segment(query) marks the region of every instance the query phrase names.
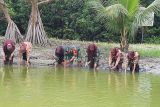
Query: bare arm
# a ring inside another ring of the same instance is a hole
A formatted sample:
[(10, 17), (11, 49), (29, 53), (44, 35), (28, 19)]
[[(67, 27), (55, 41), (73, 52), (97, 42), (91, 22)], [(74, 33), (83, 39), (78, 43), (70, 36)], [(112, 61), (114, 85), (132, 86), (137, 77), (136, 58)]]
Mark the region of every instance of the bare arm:
[(32, 45), (29, 41), (27, 44), (26, 51), (27, 49), (27, 64), (29, 67), (30, 54), (30, 53), (32, 49)]
[(56, 63), (58, 58), (55, 56), (53, 56), (53, 64), (55, 64)]
[(75, 60), (75, 56), (71, 56), (73, 57), (69, 60), (69, 62), (73, 62)]
[(27, 66), (29, 66), (29, 62), (30, 56), (30, 52), (27, 52)]
[(22, 62), (22, 54), (19, 49), (19, 55), (18, 53), (19, 61), (19, 66)]
[(89, 61), (85, 63), (85, 67), (87, 67), (89, 65), (91, 61)]
[(14, 51), (13, 51), (10, 56), (9, 60), (11, 60), (14, 54)]
[(129, 55), (127, 54), (125, 58), (126, 58), (125, 61), (125, 73), (127, 71), (129, 60), (127, 56)]
[(112, 67), (112, 69), (116, 68), (120, 61), (121, 57), (121, 54), (120, 56), (119, 54), (114, 67)]
[(112, 61), (111, 52), (109, 55), (109, 67), (111, 67)]
[(138, 64), (140, 56), (139, 56), (138, 52), (135, 52), (135, 58), (134, 65), (132, 73), (136, 72), (135, 71), (136, 65)]

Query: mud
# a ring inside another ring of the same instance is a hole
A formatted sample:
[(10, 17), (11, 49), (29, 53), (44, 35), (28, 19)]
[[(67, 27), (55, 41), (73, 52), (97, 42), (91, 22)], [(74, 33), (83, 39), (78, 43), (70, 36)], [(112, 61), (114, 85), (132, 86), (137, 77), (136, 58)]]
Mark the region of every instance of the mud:
[[(53, 43), (52, 46), (44, 47), (33, 46), (30, 57), (31, 67), (40, 67), (47, 66), (54, 67), (53, 63), (53, 59), (54, 53), (56, 46), (61, 45), (69, 45), (74, 44), (78, 45), (81, 49), (81, 53), (83, 57), (82, 56), (83, 61), (82, 61), (84, 66), (85, 60), (85, 55), (86, 55), (85, 51), (88, 44), (89, 43), (83, 42), (79, 42), (75, 41), (75, 43), (66, 42), (58, 41), (58, 39), (55, 43), (55, 41), (51, 42)], [(140, 65), (140, 72), (144, 72), (160, 74), (160, 68), (159, 61), (160, 63), (160, 58), (141, 58), (139, 63)], [(108, 52), (107, 54), (104, 47), (100, 47), (102, 50), (102, 54), (101, 56), (99, 69), (108, 70)], [(18, 65), (18, 51), (19, 45), (16, 45), (16, 49), (14, 53), (14, 61), (13, 65)], [(2, 67), (3, 65), (2, 53), (0, 56), (0, 63)], [(1, 50), (2, 50), (2, 46), (0, 49)]]

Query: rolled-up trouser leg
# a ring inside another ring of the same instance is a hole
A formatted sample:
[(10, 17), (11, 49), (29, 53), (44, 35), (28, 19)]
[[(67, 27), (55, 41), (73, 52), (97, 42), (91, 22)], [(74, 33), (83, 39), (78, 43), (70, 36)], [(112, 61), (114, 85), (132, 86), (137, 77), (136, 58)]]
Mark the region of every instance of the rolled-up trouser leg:
[(139, 72), (139, 64), (137, 63), (136, 65), (135, 72)]

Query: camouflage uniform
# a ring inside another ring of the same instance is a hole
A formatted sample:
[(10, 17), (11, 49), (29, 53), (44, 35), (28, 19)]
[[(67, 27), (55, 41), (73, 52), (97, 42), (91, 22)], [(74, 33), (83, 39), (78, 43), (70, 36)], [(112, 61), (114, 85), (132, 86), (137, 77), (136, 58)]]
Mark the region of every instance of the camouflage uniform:
[[(61, 53), (56, 54), (56, 56), (55, 60), (58, 62), (61, 56), (63, 58), (63, 63), (65, 61), (69, 61), (70, 64), (74, 64), (72, 63), (76, 60), (77, 61), (81, 61), (80, 47), (79, 49), (79, 47), (71, 46), (61, 46), (61, 47), (63, 51), (61, 51)], [(59, 54), (60, 56), (58, 56)]]

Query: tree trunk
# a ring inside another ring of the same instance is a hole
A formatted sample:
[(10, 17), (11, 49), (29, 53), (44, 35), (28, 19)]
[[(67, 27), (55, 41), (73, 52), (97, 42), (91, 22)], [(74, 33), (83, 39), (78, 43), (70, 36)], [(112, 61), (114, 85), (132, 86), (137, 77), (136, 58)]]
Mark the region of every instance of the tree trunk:
[(2, 10), (6, 19), (8, 24), (7, 29), (5, 35), (5, 39), (10, 39), (14, 41), (15, 42), (21, 42), (23, 39), (23, 37), (20, 32), (16, 24), (14, 23), (9, 14), (8, 9), (5, 4), (3, 0), (0, 0), (0, 7)]
[(127, 36), (127, 32), (125, 28), (121, 31), (121, 36), (120, 47), (123, 52), (128, 52), (129, 45)]
[(32, 11), (30, 17), (29, 23), (28, 26), (28, 30), (26, 35), (26, 39), (24, 40), (29, 41), (33, 44), (37, 44), (39, 45), (46, 46), (48, 43), (50, 46), (50, 41), (49, 41), (45, 31), (44, 30), (43, 24), (42, 22), (38, 8), (37, 0), (31, 0), (32, 7)]

